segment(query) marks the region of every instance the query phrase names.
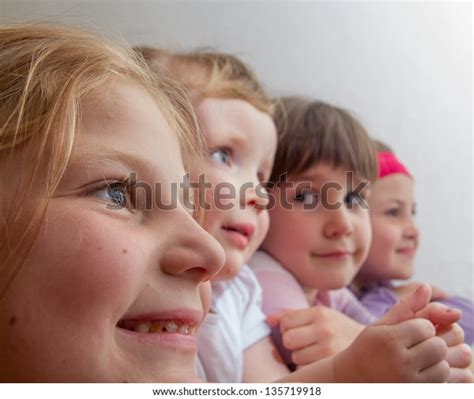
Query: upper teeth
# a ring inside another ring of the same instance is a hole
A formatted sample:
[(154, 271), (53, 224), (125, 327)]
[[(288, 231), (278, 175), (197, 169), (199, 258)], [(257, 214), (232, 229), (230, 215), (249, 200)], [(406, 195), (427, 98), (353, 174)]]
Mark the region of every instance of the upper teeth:
[(158, 333), (165, 332), (174, 333), (179, 332), (177, 333), (188, 335), (191, 329), (189, 325), (184, 323), (172, 321), (139, 321), (125, 320), (118, 323), (119, 327), (141, 333)]

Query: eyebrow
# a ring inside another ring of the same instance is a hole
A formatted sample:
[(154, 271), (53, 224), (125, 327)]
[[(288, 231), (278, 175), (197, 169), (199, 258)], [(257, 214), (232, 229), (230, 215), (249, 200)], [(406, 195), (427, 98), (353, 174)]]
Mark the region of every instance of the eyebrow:
[(105, 148), (102, 148), (91, 151), (84, 151), (72, 158), (68, 165), (68, 168), (84, 167), (93, 166), (110, 163), (118, 163), (120, 164), (131, 172), (137, 171), (141, 171), (148, 175), (152, 176), (158, 172), (159, 168), (153, 165), (153, 163), (133, 153), (129, 153)]
[(403, 206), (407, 204), (403, 201), (395, 198), (387, 198), (386, 201), (389, 202), (393, 202), (398, 203), (396, 204)]

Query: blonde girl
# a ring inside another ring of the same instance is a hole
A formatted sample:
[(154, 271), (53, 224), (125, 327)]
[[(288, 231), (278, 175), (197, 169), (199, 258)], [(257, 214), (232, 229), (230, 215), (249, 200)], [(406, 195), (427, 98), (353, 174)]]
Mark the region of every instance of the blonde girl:
[(30, 24), (0, 26), (0, 342), (0, 382), (54, 382), (197, 381), (193, 366), (196, 353), (196, 331), (207, 310), (209, 294), (208, 280), (218, 271), (223, 261), (222, 249), (194, 220), (190, 211), (177, 200), (172, 209), (164, 210), (133, 185), (147, 186), (155, 196), (155, 185), (160, 184), (162, 200), (170, 201), (173, 184), (178, 184), (185, 173), (181, 154), (192, 164), (200, 150), (192, 110), (175, 84), (159, 74), (154, 75), (124, 46), (114, 44), (94, 34), (62, 26)]

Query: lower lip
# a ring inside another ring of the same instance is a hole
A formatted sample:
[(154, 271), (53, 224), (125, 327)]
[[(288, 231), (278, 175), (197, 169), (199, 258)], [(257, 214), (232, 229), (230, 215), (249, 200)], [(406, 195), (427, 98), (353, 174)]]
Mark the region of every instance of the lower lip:
[(404, 249), (402, 250), (398, 250), (397, 253), (398, 253), (405, 256), (412, 257), (414, 255), (415, 251), (414, 249)]
[(319, 255), (315, 254), (315, 256), (322, 259), (337, 260), (344, 260), (348, 259), (351, 255), (351, 253), (335, 253), (331, 254)]
[(231, 241), (234, 245), (240, 249), (245, 249), (249, 243), (249, 241), (248, 237), (236, 231), (230, 230), (224, 230), (224, 231)]
[(152, 351), (155, 347), (175, 349), (185, 351), (197, 351), (197, 341), (195, 336), (176, 333), (169, 333), (165, 332), (157, 333), (141, 333), (116, 327), (116, 330), (118, 334), (129, 342), (135, 343), (139, 346), (146, 348), (147, 351)]

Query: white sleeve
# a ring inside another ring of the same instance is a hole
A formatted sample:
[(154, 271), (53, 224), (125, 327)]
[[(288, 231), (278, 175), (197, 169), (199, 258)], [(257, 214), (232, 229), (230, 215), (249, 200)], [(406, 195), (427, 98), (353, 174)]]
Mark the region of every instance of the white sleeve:
[(242, 327), (242, 347), (243, 351), (262, 339), (270, 335), (270, 328), (265, 320), (265, 316), (262, 310), (262, 291), (260, 285), (253, 272), (248, 266), (245, 266), (240, 273), (241, 280), (240, 290), (244, 301), (244, 307), (242, 313), (242, 319), (241, 323)]

